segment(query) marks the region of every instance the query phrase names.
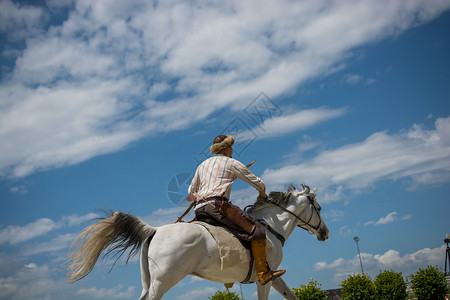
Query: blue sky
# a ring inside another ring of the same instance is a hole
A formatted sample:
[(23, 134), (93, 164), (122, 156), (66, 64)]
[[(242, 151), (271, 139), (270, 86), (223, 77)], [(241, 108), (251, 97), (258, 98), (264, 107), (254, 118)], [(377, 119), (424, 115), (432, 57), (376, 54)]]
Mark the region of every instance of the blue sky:
[[(318, 189), (318, 201), (323, 207), (323, 216), (330, 229), (330, 239), (322, 243), (302, 230), (295, 231), (285, 246), (283, 266), (288, 270), (283, 279), (293, 288), (314, 278), (325, 288), (335, 288), (349, 274), (361, 271), (353, 236), (358, 235), (364, 271), (375, 277), (380, 270), (393, 269), (407, 275), (429, 264), (444, 268), (444, 236), (450, 232), (449, 204), (450, 158), (450, 1), (219, 1), (215, 2), (195, 1), (39, 1), (30, 3), (5, 0), (0, 2), (0, 95), (0, 299), (137, 299), (140, 293), (139, 264), (119, 262), (110, 274), (111, 261), (100, 263), (88, 277), (73, 286), (66, 283), (63, 264), (74, 236), (105, 208), (133, 213), (154, 226), (170, 223), (185, 210), (186, 177), (192, 174), (215, 135), (226, 133), (236, 135), (235, 157), (245, 163), (256, 160), (251, 170), (265, 181), (269, 191), (285, 189), (289, 184), (305, 183)], [(206, 299), (223, 286), (188, 276), (168, 293), (166, 299)], [(258, 193), (237, 181), (232, 192), (232, 201), (242, 206), (252, 203)], [(256, 299), (254, 284), (242, 286), (245, 299)], [(275, 293), (270, 299), (283, 299)]]

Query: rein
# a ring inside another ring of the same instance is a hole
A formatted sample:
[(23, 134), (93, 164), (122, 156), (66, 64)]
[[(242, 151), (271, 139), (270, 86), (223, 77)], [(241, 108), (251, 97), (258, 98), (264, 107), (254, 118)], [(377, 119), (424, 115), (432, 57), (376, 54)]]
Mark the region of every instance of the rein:
[[(267, 199), (263, 199), (264, 202), (269, 204), (274, 205), (278, 207), (282, 210), (290, 214), (296, 218), (298, 220), (304, 224), (302, 225), (306, 225), (310, 227), (315, 230), (318, 230), (320, 227), (322, 220), (319, 216), (319, 223), (317, 226), (313, 226), (308, 223), (312, 220), (313, 215), (313, 211), (315, 211), (318, 216), (319, 214), (316, 208), (312, 202), (313, 202), (310, 197), (311, 196), (307, 196), (310, 201), (312, 206), (311, 211), (311, 215), (308, 221), (306, 222), (303, 220), (298, 216), (291, 211), (282, 206), (275, 202), (271, 201)], [(303, 229), (307, 231), (310, 231), (299, 224), (298, 226)]]

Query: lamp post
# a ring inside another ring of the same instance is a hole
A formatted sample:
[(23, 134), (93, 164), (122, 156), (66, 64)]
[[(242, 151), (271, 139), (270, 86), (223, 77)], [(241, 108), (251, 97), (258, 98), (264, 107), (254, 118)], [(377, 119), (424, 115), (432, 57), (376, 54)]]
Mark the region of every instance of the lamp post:
[(450, 241), (450, 234), (446, 234), (446, 237), (444, 241), (446, 243), (447, 247), (446, 246), (445, 263), (445, 276), (450, 275), (450, 271), (448, 274), (447, 271), (447, 267), (448, 265), (450, 270), (450, 249), (449, 245)]
[(359, 243), (359, 239), (356, 235), (354, 238), (355, 243), (356, 242), (358, 254), (359, 256), (360, 264), (362, 272), (363, 273), (364, 273), (363, 268), (361, 257), (360, 252), (359, 246), (358, 241)]

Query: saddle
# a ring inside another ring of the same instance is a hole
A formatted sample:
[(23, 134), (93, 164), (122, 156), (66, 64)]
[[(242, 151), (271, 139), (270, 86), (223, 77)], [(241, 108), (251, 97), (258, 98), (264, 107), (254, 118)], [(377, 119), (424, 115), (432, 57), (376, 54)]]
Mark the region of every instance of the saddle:
[[(244, 243), (240, 240), (225, 227), (221, 225), (218, 226), (216, 221), (214, 225), (210, 224), (215, 222), (213, 221), (209, 220), (210, 223), (203, 221), (195, 221), (191, 223), (202, 225), (210, 233), (215, 240), (218, 246), (221, 263), (221, 270), (237, 265), (235, 264), (248, 263), (249, 265), (249, 270), (246, 277), (242, 283), (254, 283), (249, 281), (253, 270), (254, 260), (249, 248), (244, 247)], [(234, 283), (224, 283), (227, 289), (232, 287)], [(247, 245), (251, 245), (249, 241)]]
[(254, 260), (249, 249), (245, 247), (241, 241), (225, 227), (221, 226), (212, 225), (208, 223), (199, 221), (195, 221), (194, 224), (198, 224), (202, 226), (207, 229), (217, 243), (220, 257), (221, 261), (221, 270), (231, 267), (235, 266), (236, 264), (249, 263)]
[[(210, 215), (202, 213), (198, 213), (196, 218), (190, 223), (199, 224), (208, 230), (215, 240), (218, 246), (221, 263), (221, 270), (242, 263), (249, 263), (249, 270), (245, 279), (240, 283), (253, 283), (250, 279), (253, 270), (254, 262), (253, 256), (251, 250), (251, 242), (240, 239), (230, 231), (227, 227), (210, 216)], [(229, 288), (233, 287), (233, 283), (226, 283), (224, 287)], [(268, 244), (267, 253), (270, 253), (272, 250)]]
[[(227, 230), (225, 225), (219, 222), (215, 219), (213, 218), (209, 215), (205, 213), (198, 213), (196, 217), (195, 221), (198, 221), (201, 225), (201, 221), (202, 222), (206, 223), (212, 226), (215, 226), (223, 228), (229, 232), (231, 233), (232, 232)], [(238, 237), (233, 234), (236, 238), (242, 245), (245, 248), (250, 251), (251, 251), (251, 245), (250, 241), (246, 241), (238, 238)]]

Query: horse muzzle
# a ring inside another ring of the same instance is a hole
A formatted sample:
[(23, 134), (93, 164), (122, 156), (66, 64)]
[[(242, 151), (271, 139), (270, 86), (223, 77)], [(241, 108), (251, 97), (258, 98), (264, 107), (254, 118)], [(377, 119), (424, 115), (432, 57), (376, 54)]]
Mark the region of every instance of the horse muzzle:
[(326, 230), (320, 229), (319, 234), (319, 236), (317, 237), (319, 241), (324, 241), (328, 239), (329, 235), (329, 229), (327, 228), (324, 229)]

